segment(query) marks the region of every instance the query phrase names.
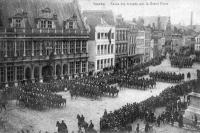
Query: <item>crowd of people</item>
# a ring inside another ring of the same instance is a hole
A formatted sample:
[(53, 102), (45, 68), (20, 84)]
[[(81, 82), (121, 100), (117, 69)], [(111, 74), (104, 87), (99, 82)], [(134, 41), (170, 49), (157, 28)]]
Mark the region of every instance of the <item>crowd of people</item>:
[[(109, 113), (106, 113), (101, 117), (100, 122), (100, 131), (126, 130), (129, 123), (133, 123), (135, 120), (140, 119), (144, 119), (149, 123), (158, 121), (164, 119), (166, 122), (172, 118), (170, 117), (174, 117), (174, 119), (178, 120), (180, 127), (182, 126), (182, 116), (179, 114), (178, 116), (173, 114), (177, 111), (175, 108), (171, 108), (171, 110), (167, 108), (167, 109), (163, 116), (162, 113), (156, 120), (152, 112), (155, 108), (160, 107), (172, 105), (173, 102), (173, 107), (175, 107), (176, 104), (180, 97), (179, 96), (185, 95), (192, 91), (195, 82), (196, 81), (192, 80), (185, 83), (170, 87), (161, 92), (159, 96), (153, 97), (153, 96), (139, 103), (136, 103), (128, 104), (119, 109)], [(166, 115), (169, 113), (170, 111), (170, 115)], [(173, 109), (173, 113), (172, 112)]]
[(55, 94), (51, 92), (51, 90), (55, 90), (54, 85), (49, 84), (35, 83), (31, 83), (26, 85), (21, 85), (16, 88), (15, 88), (17, 92), (16, 95), (18, 102), (19, 100), (19, 105), (30, 108), (38, 110), (41, 110), (51, 108), (58, 108), (66, 105), (66, 99), (62, 98), (62, 96), (60, 95)]
[(135, 65), (134, 66), (129, 68), (130, 71), (138, 71), (142, 69), (144, 69), (152, 65), (153, 66), (160, 65), (162, 61), (165, 57), (163, 56), (158, 57), (154, 58), (147, 62), (143, 63), (142, 63)]
[(149, 88), (154, 88), (156, 84), (155, 80), (146, 78), (132, 77), (134, 78), (122, 78), (120, 82), (118, 83), (120, 88), (122, 87), (131, 88), (142, 90), (145, 90)]
[(184, 68), (188, 68), (192, 67), (193, 63), (194, 63), (192, 59), (190, 57), (176, 56), (172, 56), (170, 57), (171, 65), (171, 66), (175, 67)]
[(106, 95), (113, 96), (117, 96), (119, 91), (116, 87), (110, 85), (103, 80), (102, 81), (102, 77), (87, 77), (83, 78), (72, 80), (68, 82), (67, 88), (70, 92), (72, 98), (74, 97), (81, 96), (94, 98), (96, 99), (101, 97), (102, 96)]
[(184, 80), (184, 74), (179, 73), (181, 74), (177, 74), (174, 72), (159, 72), (155, 71), (157, 72), (150, 72), (149, 75), (150, 77), (157, 81), (166, 82), (175, 83), (180, 82)]

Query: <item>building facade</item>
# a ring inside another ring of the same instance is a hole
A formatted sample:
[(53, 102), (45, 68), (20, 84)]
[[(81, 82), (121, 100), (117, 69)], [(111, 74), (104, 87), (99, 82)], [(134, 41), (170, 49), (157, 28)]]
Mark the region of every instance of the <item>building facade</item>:
[(199, 35), (195, 37), (195, 52), (200, 52), (200, 35)]
[(83, 15), (84, 16), (90, 32), (90, 39), (88, 42), (89, 61), (93, 64), (94, 69), (93, 73), (97, 73), (98, 72), (103, 71), (104, 68), (108, 68), (116, 66), (115, 65), (115, 31), (114, 20), (112, 12), (108, 11), (85, 11), (84, 10)]
[(120, 69), (127, 68), (128, 58), (127, 59), (128, 55), (128, 37), (129, 29), (127, 24), (126, 24), (121, 16), (118, 16), (116, 20), (116, 24), (115, 29), (116, 29), (115, 34), (116, 35), (115, 40), (115, 66)]
[(151, 45), (150, 47), (151, 41), (151, 31), (147, 30), (138, 30), (136, 38), (136, 54), (140, 54), (144, 55), (142, 57), (142, 62), (146, 62), (150, 60), (150, 49)]
[[(0, 85), (18, 85), (19, 83), (30, 82), (39, 82), (48, 81), (52, 79), (56, 79), (71, 78), (77, 76), (77, 75), (82, 76), (88, 73), (88, 53), (87, 42), (89, 38), (88, 33), (80, 19), (81, 17), (79, 11), (77, 2), (67, 3), (60, 3), (57, 5), (50, 1), (44, 5), (48, 6), (50, 7), (38, 8), (42, 6), (35, 5), (37, 10), (31, 10), (24, 7), (29, 6), (25, 4), (34, 4), (29, 2), (21, 4), (20, 10), (17, 6), (18, 1), (11, 1), (14, 3), (12, 5), (8, 5), (7, 6), (5, 2), (5, 7), (11, 6), (10, 8), (14, 10), (1, 10), (1, 11), (4, 16), (3, 25), (0, 29)], [(58, 12), (59, 8), (63, 10), (68, 10), (72, 11), (71, 14), (66, 14)], [(10, 12), (11, 15), (7, 16), (7, 12)], [(13, 11), (17, 8), (17, 12)]]
[(136, 51), (137, 49), (136, 39), (138, 31), (137, 26), (135, 22), (129, 22), (128, 25), (129, 25), (128, 29), (129, 27), (128, 32), (128, 67), (130, 68), (134, 66), (136, 64), (142, 62), (142, 58), (143, 54), (139, 53)]

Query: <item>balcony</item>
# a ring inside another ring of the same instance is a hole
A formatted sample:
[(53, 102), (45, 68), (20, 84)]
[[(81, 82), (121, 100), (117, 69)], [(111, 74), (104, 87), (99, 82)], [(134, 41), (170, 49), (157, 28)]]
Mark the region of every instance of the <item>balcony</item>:
[(87, 30), (73, 29), (40, 29), (36, 28), (34, 29), (18, 28), (0, 28), (0, 36), (1, 34), (6, 35), (12, 34), (14, 35), (19, 34), (29, 36), (42, 36), (40, 35), (46, 36), (44, 35), (49, 36), (88, 36), (89, 34)]

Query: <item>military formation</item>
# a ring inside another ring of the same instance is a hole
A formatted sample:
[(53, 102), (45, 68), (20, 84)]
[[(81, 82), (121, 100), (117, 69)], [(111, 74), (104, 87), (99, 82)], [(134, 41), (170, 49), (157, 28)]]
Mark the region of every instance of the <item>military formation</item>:
[(183, 81), (184, 81), (184, 74), (179, 73), (179, 74), (174, 73), (176, 72), (159, 72), (155, 71), (157, 72), (150, 72), (149, 75), (150, 77), (157, 81), (163, 82), (176, 83)]
[(191, 68), (194, 62), (190, 57), (176, 56), (172, 56), (170, 57), (171, 65), (172, 67), (187, 68)]
[(25, 107), (38, 110), (42, 110), (52, 108), (59, 108), (66, 105), (66, 99), (62, 98), (62, 96), (60, 95), (55, 94), (50, 91), (52, 90), (56, 90), (55, 86), (52, 84), (45, 84), (35, 83), (31, 83), (26, 85), (21, 85), (16, 88), (15, 88), (17, 92), (16, 95), (18, 102), (19, 100), (19, 105)]
[[(158, 126), (160, 122), (173, 124), (173, 122), (178, 121), (180, 127), (184, 126), (183, 125), (183, 119), (182, 115), (180, 111), (182, 107), (183, 106), (179, 106), (176, 104), (180, 104), (180, 103), (176, 101), (180, 100), (180, 96), (182, 96), (192, 91), (192, 87), (193, 87), (195, 81), (191, 81), (171, 87), (170, 87), (163, 91), (159, 96), (153, 97), (153, 96), (144, 101), (137, 103), (128, 104), (119, 109), (109, 113), (105, 112), (103, 116), (101, 117), (100, 122), (100, 128), (102, 132), (107, 131), (107, 132), (111, 131), (115, 131), (117, 130), (122, 131), (129, 130), (130, 127), (128, 126), (131, 122), (132, 123), (138, 119), (144, 119), (146, 123), (145, 127), (145, 131), (150, 129), (149, 127), (149, 123), (158, 123)], [(153, 110), (158, 107), (164, 107), (162, 106), (166, 106), (166, 111), (162, 113), (156, 118), (152, 110)], [(138, 127), (136, 128), (139, 128), (139, 124)]]

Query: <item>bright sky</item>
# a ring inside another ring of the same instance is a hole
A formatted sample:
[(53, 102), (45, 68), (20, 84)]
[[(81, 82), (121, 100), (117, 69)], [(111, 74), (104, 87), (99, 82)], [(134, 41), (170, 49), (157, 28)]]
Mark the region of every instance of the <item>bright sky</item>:
[[(136, 18), (139, 16), (159, 16), (157, 15), (164, 16), (170, 16), (171, 18), (171, 22), (174, 24), (178, 24), (180, 23), (184, 25), (189, 25), (190, 21), (191, 11), (193, 12), (193, 24), (200, 24), (200, 0), (79, 0), (79, 4), (81, 8), (81, 10), (107, 10), (111, 9), (115, 15), (121, 14), (124, 18), (126, 20), (131, 20), (135, 17)], [(151, 3), (156, 3), (156, 5), (152, 5)], [(142, 3), (145, 5), (140, 5), (138, 4)]]

